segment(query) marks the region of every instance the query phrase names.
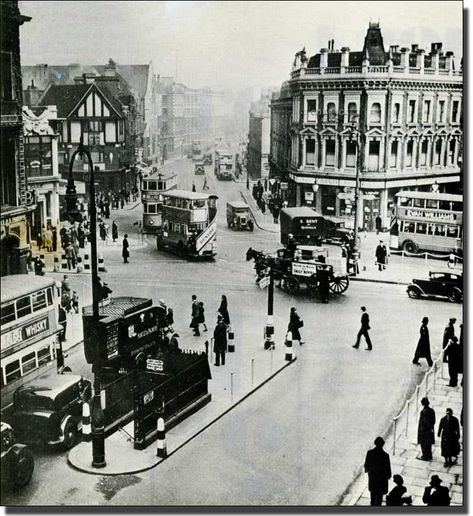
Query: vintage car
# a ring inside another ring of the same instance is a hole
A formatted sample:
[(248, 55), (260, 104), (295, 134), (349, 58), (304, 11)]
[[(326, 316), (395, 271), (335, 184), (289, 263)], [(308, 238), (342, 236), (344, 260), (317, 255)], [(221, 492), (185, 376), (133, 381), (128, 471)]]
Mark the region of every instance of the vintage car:
[(20, 387), (13, 393), (13, 403), (5, 413), (4, 418), (7, 423), (11, 425), (20, 441), (28, 443), (60, 444), (66, 449), (72, 448), (78, 440), (82, 427), (82, 409), (83, 401), (88, 401), (91, 394), (91, 383), (81, 376), (69, 374), (59, 375), (55, 373), (47, 373)]
[(413, 279), (411, 284), (408, 285), (407, 292), (410, 298), (416, 299), (422, 297), (441, 297), (446, 298), (452, 302), (462, 302), (463, 298), (463, 276), (461, 273), (445, 272), (429, 272), (429, 279)]
[(194, 166), (195, 174), (196, 175), (205, 175), (205, 169), (203, 160), (198, 162), (196, 162)]
[(231, 201), (227, 203), (227, 223), (228, 227), (234, 230), (249, 230), (253, 232), (254, 226), (249, 207), (247, 204), (241, 201)]
[(26, 445), (17, 443), (15, 437), (12, 427), (6, 423), (1, 422), (0, 427), (1, 449), (1, 460), (0, 464), (1, 478), (2, 483), (9, 484), (15, 487), (23, 487), (29, 483), (33, 474), (34, 468), (34, 459), (29, 449)]

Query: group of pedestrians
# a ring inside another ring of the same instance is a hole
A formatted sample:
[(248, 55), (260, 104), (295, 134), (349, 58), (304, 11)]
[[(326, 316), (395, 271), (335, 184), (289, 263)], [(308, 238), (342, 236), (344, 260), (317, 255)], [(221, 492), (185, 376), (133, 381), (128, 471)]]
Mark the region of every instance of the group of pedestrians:
[[(213, 350), (215, 354), (215, 366), (225, 365), (225, 357), (228, 346), (228, 339), (230, 331), (230, 318), (228, 310), (228, 303), (226, 295), (222, 295), (220, 305), (217, 312), (217, 320), (213, 335)], [(193, 336), (200, 336), (200, 325), (202, 325), (204, 333), (208, 331), (205, 319), (205, 310), (204, 303), (198, 300), (196, 294), (192, 295), (191, 318), (190, 328), (193, 328)]]
[(48, 252), (57, 252), (57, 228), (50, 225), (46, 227), (43, 226), (37, 234), (36, 239), (38, 250), (45, 250)]

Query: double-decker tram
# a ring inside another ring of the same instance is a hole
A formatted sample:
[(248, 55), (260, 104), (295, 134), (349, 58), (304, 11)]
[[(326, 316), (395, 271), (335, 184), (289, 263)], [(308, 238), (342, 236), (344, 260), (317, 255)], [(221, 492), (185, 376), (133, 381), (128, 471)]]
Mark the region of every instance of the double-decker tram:
[(150, 234), (155, 234), (162, 224), (162, 209), (163, 193), (177, 188), (177, 174), (163, 174), (160, 173), (143, 178), (141, 189), (141, 197), (143, 208), (143, 233)]
[(18, 387), (44, 373), (46, 368), (60, 365), (58, 352), (61, 348), (59, 337), (62, 328), (58, 324), (58, 306), (60, 302), (55, 279), (43, 276), (21, 275), (9, 275), (1, 278), (1, 345), (0, 349), (1, 371), (1, 405), (2, 409), (12, 401), (13, 391)]
[(463, 196), (459, 195), (433, 192), (407, 191), (401, 191), (396, 194), (397, 201), (394, 207), (394, 213), (391, 220), (390, 237), (390, 249), (401, 249), (410, 253), (417, 253), (423, 251), (433, 251), (445, 253), (453, 253), (461, 255), (463, 250)]
[(162, 227), (157, 233), (157, 248), (170, 250), (183, 257), (199, 259), (212, 259), (216, 254), (216, 217), (217, 209), (216, 202), (219, 197), (209, 194), (180, 190), (175, 190), (163, 193), (162, 212)]

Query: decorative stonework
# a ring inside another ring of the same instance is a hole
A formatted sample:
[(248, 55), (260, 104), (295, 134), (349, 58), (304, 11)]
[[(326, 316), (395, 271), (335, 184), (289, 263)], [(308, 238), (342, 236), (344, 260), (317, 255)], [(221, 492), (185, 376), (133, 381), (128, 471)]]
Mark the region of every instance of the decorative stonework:
[(40, 135), (45, 135), (54, 136), (55, 132), (48, 122), (53, 119), (57, 119), (57, 110), (55, 106), (47, 106), (41, 114), (37, 115), (27, 106), (23, 106), (22, 112), (23, 120), (23, 132), (25, 136)]

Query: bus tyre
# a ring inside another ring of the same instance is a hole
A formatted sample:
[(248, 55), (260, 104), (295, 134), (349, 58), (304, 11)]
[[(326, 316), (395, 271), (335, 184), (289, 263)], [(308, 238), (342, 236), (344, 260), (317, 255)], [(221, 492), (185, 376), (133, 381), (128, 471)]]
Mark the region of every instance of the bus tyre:
[(64, 449), (69, 450), (74, 446), (77, 441), (78, 432), (76, 424), (70, 416), (68, 419), (66, 419), (62, 426), (63, 428), (63, 432), (64, 438), (63, 443)]
[(179, 241), (177, 245), (177, 255), (180, 257), (184, 257), (185, 255), (185, 247), (182, 241)]
[(19, 487), (23, 487), (29, 483), (33, 474), (34, 468), (34, 460), (33, 456), (27, 448), (23, 448), (15, 451), (14, 462), (12, 465), (11, 476), (11, 480), (14, 486)]
[(454, 303), (461, 302), (462, 298), (462, 293), (457, 289), (452, 289), (448, 294), (448, 299), (449, 301)]
[(408, 253), (415, 254), (416, 254), (420, 251), (416, 243), (410, 240), (408, 240), (403, 243), (403, 250)]

